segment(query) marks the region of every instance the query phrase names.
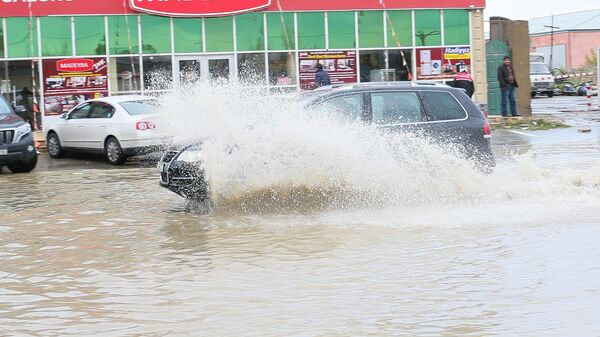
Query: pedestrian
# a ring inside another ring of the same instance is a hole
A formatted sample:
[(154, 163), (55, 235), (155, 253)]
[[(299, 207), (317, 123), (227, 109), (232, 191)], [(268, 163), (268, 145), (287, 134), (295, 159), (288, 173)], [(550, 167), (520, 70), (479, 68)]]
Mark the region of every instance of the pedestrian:
[(315, 83), (316, 87), (326, 86), (331, 84), (330, 80), (329, 75), (323, 68), (323, 64), (317, 63), (317, 70), (315, 74)]
[(471, 98), (473, 96), (474, 92), (474, 85), (473, 80), (471, 76), (466, 69), (463, 68), (463, 70), (455, 75), (454, 79), (453, 84), (454, 87), (463, 89), (467, 95)]
[(507, 106), (507, 100), (510, 105), (511, 113), (512, 117), (521, 116), (517, 113), (516, 106), (515, 95), (515, 91), (518, 86), (514, 70), (511, 64), (511, 60), (509, 56), (505, 56), (503, 59), (503, 64), (499, 66), (497, 74), (498, 80), (500, 84), (501, 92), (502, 95), (501, 100), (501, 112), (503, 117), (508, 117)]

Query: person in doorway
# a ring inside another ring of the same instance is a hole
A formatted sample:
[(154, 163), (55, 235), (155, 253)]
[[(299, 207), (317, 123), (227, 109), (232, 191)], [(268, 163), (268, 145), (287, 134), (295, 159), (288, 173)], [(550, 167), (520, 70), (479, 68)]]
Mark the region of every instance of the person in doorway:
[(515, 73), (513, 68), (511, 64), (511, 60), (509, 56), (505, 56), (503, 60), (503, 64), (499, 66), (497, 74), (498, 80), (500, 84), (501, 92), (502, 96), (501, 99), (501, 112), (503, 117), (508, 117), (507, 106), (507, 100), (509, 105), (510, 103), (511, 114), (513, 117), (520, 116), (516, 110), (515, 92), (518, 85)]
[(330, 80), (329, 75), (323, 68), (323, 64), (317, 63), (317, 69), (315, 75), (315, 84), (317, 88), (331, 84)]
[(471, 76), (465, 68), (463, 68), (463, 70), (455, 75), (454, 79), (453, 84), (454, 87), (463, 89), (467, 95), (468, 95), (471, 99), (474, 93), (474, 85), (473, 80)]

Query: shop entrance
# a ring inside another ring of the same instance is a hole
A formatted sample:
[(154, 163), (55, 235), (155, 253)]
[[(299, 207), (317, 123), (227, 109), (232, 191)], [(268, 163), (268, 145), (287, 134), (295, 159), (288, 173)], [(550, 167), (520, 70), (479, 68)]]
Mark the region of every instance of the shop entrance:
[(208, 56), (179, 56), (175, 57), (174, 68), (174, 79), (176, 87), (186, 86), (199, 81), (218, 81), (227, 82), (235, 79), (235, 75), (234, 70), (235, 68), (233, 55), (210, 55)]

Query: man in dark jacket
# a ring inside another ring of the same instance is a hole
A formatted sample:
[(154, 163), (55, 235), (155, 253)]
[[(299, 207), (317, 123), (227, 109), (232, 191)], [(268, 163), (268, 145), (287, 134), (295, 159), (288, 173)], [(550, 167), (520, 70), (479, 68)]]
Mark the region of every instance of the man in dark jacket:
[(498, 72), (497, 76), (499, 81), (502, 95), (501, 106), (501, 112), (503, 117), (508, 117), (507, 106), (507, 101), (509, 101), (512, 117), (520, 116), (516, 110), (515, 91), (518, 86), (515, 73), (513, 68), (511, 64), (511, 59), (506, 55), (503, 60), (503, 64), (498, 68)]
[(319, 63), (317, 65), (317, 70), (315, 74), (315, 81), (316, 87), (326, 86), (331, 84), (329, 76), (327, 72), (323, 69), (323, 65)]
[(460, 72), (454, 77), (454, 81), (453, 85), (454, 87), (464, 89), (466, 94), (471, 98), (474, 92), (474, 85), (473, 80), (470, 74), (465, 70), (464, 70)]

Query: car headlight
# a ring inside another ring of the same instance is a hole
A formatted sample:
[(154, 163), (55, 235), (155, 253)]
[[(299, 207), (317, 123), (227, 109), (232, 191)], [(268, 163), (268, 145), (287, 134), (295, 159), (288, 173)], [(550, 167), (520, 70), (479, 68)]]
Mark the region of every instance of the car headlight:
[(18, 127), (17, 126), (15, 141), (18, 142), (25, 136), (31, 132), (31, 128), (30, 124), (24, 124)]
[(182, 153), (181, 153), (177, 159), (179, 161), (187, 162), (190, 163), (194, 163), (198, 162), (202, 160), (203, 154), (201, 150), (186, 150)]

